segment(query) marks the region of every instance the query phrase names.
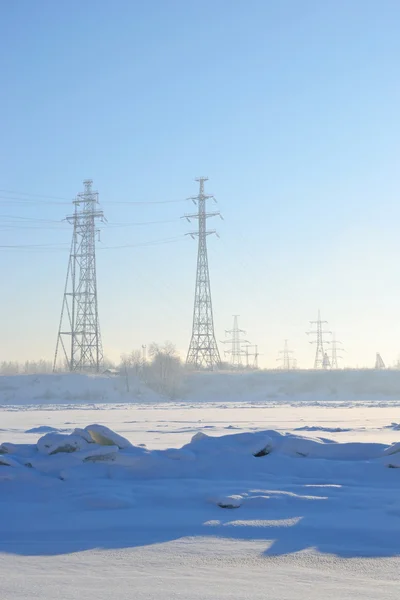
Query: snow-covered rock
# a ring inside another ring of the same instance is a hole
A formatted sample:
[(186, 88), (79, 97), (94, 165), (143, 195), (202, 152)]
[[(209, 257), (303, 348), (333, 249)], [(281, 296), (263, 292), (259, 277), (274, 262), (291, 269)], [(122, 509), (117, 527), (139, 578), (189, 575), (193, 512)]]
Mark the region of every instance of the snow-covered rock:
[(1, 455), (0, 458), (0, 467), (22, 467), (21, 463), (18, 462), (18, 461), (11, 457), (7, 455)]
[(399, 453), (400, 451), (400, 442), (397, 442), (388, 447), (385, 451), (384, 449), (384, 455), (387, 456), (393, 455)]
[(5, 442), (0, 445), (0, 455), (7, 454), (16, 455), (22, 457), (29, 457), (33, 455), (38, 452), (36, 444), (16, 444)]
[(110, 461), (114, 459), (119, 450), (118, 446), (100, 446), (96, 444), (92, 444), (93, 447), (85, 451), (79, 452), (77, 456), (80, 459), (84, 462), (99, 462)]
[(88, 425), (85, 429), (90, 435), (93, 441), (100, 445), (106, 446), (109, 445), (115, 445), (122, 449), (129, 448), (133, 446), (127, 439), (105, 426), (97, 424), (91, 424), (93, 425)]
[(53, 433), (48, 433), (39, 439), (37, 443), (37, 448), (41, 454), (52, 455), (59, 453), (70, 453), (87, 449), (89, 444), (81, 435)]
[[(322, 476), (333, 467), (326, 461), (348, 463), (350, 469), (358, 469), (357, 462), (368, 466), (374, 461), (376, 466), (400, 468), (400, 443), (389, 445), (374, 443), (340, 443), (319, 438), (315, 439), (272, 431), (238, 433), (213, 437), (202, 433), (197, 433), (190, 442), (181, 448), (171, 448), (164, 450), (151, 450), (133, 445), (123, 437), (103, 425), (93, 424), (83, 429), (75, 429), (72, 434), (48, 433), (40, 438), (36, 445), (3, 443), (0, 447), (0, 467), (30, 467), (41, 475), (64, 479), (69, 478), (84, 479), (91, 476), (120, 479), (203, 478), (205, 473), (216, 478), (227, 475), (233, 480), (250, 475), (262, 480), (268, 472), (274, 472), (278, 465), (289, 473), (293, 470), (310, 470), (314, 477)], [(218, 498), (214, 503), (235, 509), (234, 503), (242, 502), (237, 495), (226, 500)]]
[(225, 496), (218, 498), (215, 502), (219, 507), (227, 509), (231, 509), (238, 508), (242, 505), (243, 499), (244, 498), (240, 495), (228, 495), (230, 496)]
[(94, 441), (89, 432), (85, 429), (79, 428), (75, 428), (73, 432), (72, 431), (73, 435), (77, 435), (81, 437), (89, 443), (94, 443)]
[(213, 454), (217, 455), (222, 454), (232, 454), (260, 456), (264, 456), (272, 451), (274, 443), (271, 437), (265, 432), (244, 433), (231, 435), (233, 434), (216, 437), (209, 436), (203, 432), (199, 432), (193, 436), (189, 444), (182, 448), (197, 454)]

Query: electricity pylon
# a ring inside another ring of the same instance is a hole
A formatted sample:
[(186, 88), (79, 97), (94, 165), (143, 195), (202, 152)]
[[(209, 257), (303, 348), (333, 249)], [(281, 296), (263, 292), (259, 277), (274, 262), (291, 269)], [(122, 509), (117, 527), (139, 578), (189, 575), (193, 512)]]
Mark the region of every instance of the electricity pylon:
[[(316, 324), (317, 328), (316, 330), (311, 330), (306, 332), (307, 335), (316, 335), (316, 339), (311, 341), (310, 340), (310, 344), (316, 344), (316, 352), (314, 364), (314, 369), (323, 369), (328, 368), (326, 359), (325, 358), (324, 343), (330, 343), (329, 340), (324, 339), (324, 334), (331, 334), (332, 332), (323, 330), (323, 325), (328, 323), (326, 321), (322, 321), (320, 316), (320, 312), (318, 309), (318, 317), (317, 321), (310, 321), (311, 326)], [(328, 361), (329, 364), (329, 358)]]
[(324, 353), (323, 362), (323, 369), (325, 369), (326, 370), (331, 368), (331, 365), (329, 357), (327, 352)]
[(338, 359), (342, 360), (343, 358), (337, 351), (337, 345), (343, 343), (335, 339), (336, 338), (335, 333), (332, 334), (331, 349), (331, 355), (330, 364), (332, 369), (337, 369), (339, 368), (338, 363)]
[[(249, 368), (258, 369), (258, 358), (260, 354), (259, 355), (258, 349), (258, 345), (249, 345), (249, 344), (245, 346), (245, 348), (244, 352), (246, 359), (246, 368)], [(253, 364), (251, 365), (249, 361), (249, 357), (253, 357)], [(249, 352), (249, 349), (253, 349), (253, 352)]]
[(281, 369), (286, 371), (294, 369), (295, 361), (293, 357), (294, 352), (288, 349), (288, 340), (286, 339), (284, 343), (284, 348), (282, 351), (278, 352), (284, 356), (278, 358), (277, 361), (282, 361), (282, 365)]
[(202, 367), (213, 369), (221, 364), (220, 356), (215, 336), (209, 273), (206, 237), (215, 234), (216, 230), (207, 230), (206, 223), (209, 217), (220, 216), (220, 212), (206, 212), (206, 201), (215, 197), (204, 194), (204, 182), (208, 180), (207, 176), (195, 179), (199, 182), (199, 192), (198, 196), (190, 198), (199, 208), (196, 214), (185, 215), (186, 220), (198, 219), (198, 230), (189, 234), (193, 238), (198, 237), (198, 252), (194, 307), (191, 339), (187, 356), (186, 363), (197, 368)]
[(238, 368), (242, 368), (242, 357), (245, 356), (245, 352), (242, 349), (242, 345), (249, 344), (250, 342), (241, 338), (241, 334), (247, 333), (243, 330), (239, 329), (238, 323), (238, 319), (239, 315), (233, 315), (234, 320), (233, 323), (233, 329), (224, 331), (226, 335), (232, 335), (231, 339), (226, 340), (222, 343), (231, 344), (231, 349), (224, 352), (230, 356), (230, 363), (232, 367)]
[(88, 371), (99, 372), (103, 362), (103, 353), (98, 314), (98, 306), (95, 247), (96, 225), (97, 220), (104, 221), (104, 216), (102, 211), (98, 209), (98, 193), (92, 190), (92, 180), (84, 180), (84, 190), (73, 202), (75, 208), (74, 213), (65, 219), (73, 226), (73, 233), (58, 334), (53, 367), (53, 371), (56, 371), (61, 347), (63, 360), (69, 371)]

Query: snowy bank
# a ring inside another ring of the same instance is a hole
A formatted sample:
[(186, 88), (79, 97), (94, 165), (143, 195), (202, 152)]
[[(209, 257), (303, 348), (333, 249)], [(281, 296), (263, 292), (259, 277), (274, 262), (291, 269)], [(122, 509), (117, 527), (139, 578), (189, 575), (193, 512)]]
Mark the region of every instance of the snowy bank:
[(125, 378), (120, 376), (73, 374), (14, 375), (10, 376), (0, 376), (0, 406), (57, 405), (75, 405), (79, 404), (92, 405), (105, 403), (158, 402), (166, 400), (148, 388), (136, 377), (130, 377), (128, 393)]
[[(281, 404), (297, 402), (314, 404), (334, 402), (400, 402), (400, 371), (350, 370), (348, 371), (297, 371), (289, 372), (269, 371), (247, 372), (188, 372), (183, 379), (178, 395), (174, 401), (180, 401), (200, 403), (215, 402), (228, 403), (232, 402), (249, 403)], [(54, 406), (141, 403), (163, 403), (170, 399), (153, 391), (137, 378), (131, 376), (128, 392), (126, 379), (122, 376), (94, 376), (79, 374), (48, 374), (46, 375), (28, 375), (0, 376), (0, 406), (56, 405)]]

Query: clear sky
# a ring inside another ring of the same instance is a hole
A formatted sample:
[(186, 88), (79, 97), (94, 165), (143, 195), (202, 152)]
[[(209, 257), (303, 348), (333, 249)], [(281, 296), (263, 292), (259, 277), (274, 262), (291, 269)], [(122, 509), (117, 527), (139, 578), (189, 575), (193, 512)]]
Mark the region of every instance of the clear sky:
[[(399, 115), (400, 3), (396, 0), (133, 0), (18, 0), (0, 3), (1, 126), (0, 145), (0, 360), (53, 358), (72, 228), (60, 220), (71, 211), (70, 201), (82, 188), (82, 179), (92, 178), (109, 223), (98, 247), (99, 307), (105, 353), (112, 358), (152, 341), (172, 340), (184, 354), (190, 340), (197, 243), (184, 234), (192, 227), (179, 217), (193, 208), (185, 198), (197, 193), (196, 175), (208, 175), (208, 191), (216, 196), (224, 221), (214, 220), (221, 238), (209, 238), (209, 255), (217, 340), (222, 340), (235, 312), (249, 340), (259, 345), (261, 364), (273, 367), (286, 337), (302, 368), (312, 366), (314, 350), (304, 333), (319, 309), (346, 349), (344, 365), (372, 366), (377, 352), (391, 365), (400, 354), (400, 134)], [(172, 239), (171, 243), (143, 246), (139, 243)]]

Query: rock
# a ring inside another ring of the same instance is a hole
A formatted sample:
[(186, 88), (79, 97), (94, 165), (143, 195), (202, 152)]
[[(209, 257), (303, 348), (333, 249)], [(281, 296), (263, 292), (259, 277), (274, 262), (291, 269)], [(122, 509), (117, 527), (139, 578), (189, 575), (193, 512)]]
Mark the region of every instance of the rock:
[(17, 467), (21, 468), (22, 466), (20, 463), (11, 457), (3, 455), (1, 456), (0, 457), (0, 466), (13, 467)]
[(53, 455), (59, 453), (70, 453), (82, 450), (86, 450), (89, 444), (81, 436), (72, 434), (67, 435), (56, 433), (49, 433), (38, 439), (37, 446), (39, 453), (47, 455)]
[(19, 456), (24, 457), (29, 457), (37, 453), (37, 448), (35, 444), (15, 444), (6, 442), (0, 445), (0, 455), (6, 454), (10, 454)]
[(89, 432), (87, 430), (79, 428), (75, 428), (73, 432), (73, 435), (77, 435), (83, 438), (86, 442), (90, 443), (94, 443), (94, 441), (91, 436)]
[(217, 501), (217, 505), (222, 508), (229, 509), (233, 509), (238, 508), (242, 505), (243, 497), (239, 495), (230, 495), (232, 496), (228, 496), (218, 499)]
[(85, 429), (90, 435), (93, 441), (100, 445), (105, 446), (109, 446), (116, 445), (120, 449), (124, 449), (133, 447), (130, 441), (105, 426), (97, 424), (93, 424), (86, 427)]

